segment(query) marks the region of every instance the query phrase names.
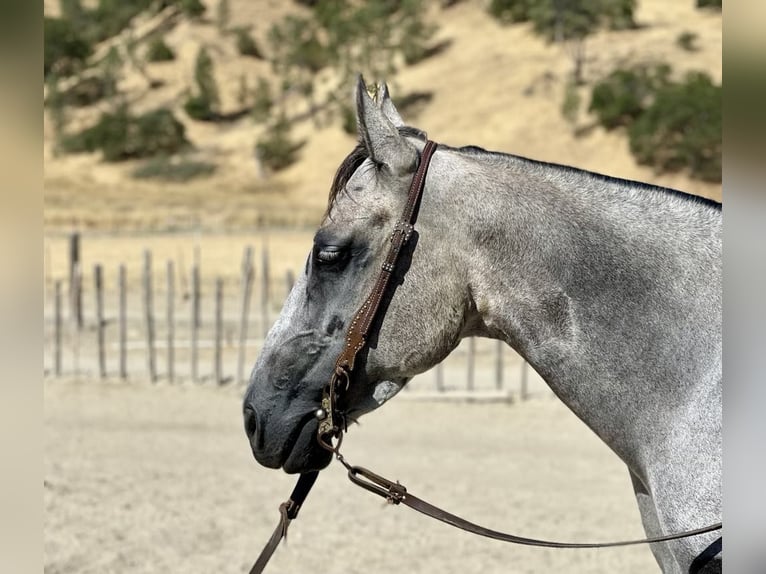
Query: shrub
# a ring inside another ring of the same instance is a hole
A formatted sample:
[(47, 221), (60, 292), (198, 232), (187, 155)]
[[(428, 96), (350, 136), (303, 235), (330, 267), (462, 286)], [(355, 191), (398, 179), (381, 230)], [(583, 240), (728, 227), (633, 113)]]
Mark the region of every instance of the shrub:
[(62, 94), (63, 101), (66, 105), (70, 105), (76, 107), (83, 107), (91, 105), (115, 93), (116, 86), (113, 80), (104, 76), (88, 76), (78, 81)]
[(219, 0), (217, 8), (217, 12), (216, 17), (217, 21), (217, 25), (219, 29), (222, 33), (226, 31), (229, 25), (230, 17), (230, 8), (228, 0)]
[(201, 95), (192, 95), (184, 102), (183, 107), (188, 116), (194, 120), (203, 121), (214, 121), (218, 115), (212, 110), (210, 101)]
[(491, 0), (488, 9), (489, 14), (504, 23), (511, 23), (528, 21), (530, 19), (529, 12), (529, 0)]
[(164, 39), (160, 37), (155, 37), (149, 44), (147, 49), (146, 58), (147, 62), (156, 62), (171, 61), (175, 59), (175, 54), (169, 46), (165, 43)]
[(697, 0), (696, 4), (698, 8), (705, 8), (722, 9), (722, 0)]
[(216, 172), (217, 166), (213, 163), (188, 159), (180, 159), (175, 161), (171, 158), (167, 156), (160, 156), (151, 159), (140, 165), (131, 172), (132, 177), (138, 179), (153, 179), (166, 182), (177, 182), (182, 183), (196, 178), (209, 176)]
[(667, 65), (658, 65), (653, 67), (638, 67), (626, 70), (619, 69), (612, 72), (594, 86), (588, 111), (596, 115), (601, 125), (608, 129), (629, 125), (643, 112), (652, 96), (659, 87), (667, 83), (670, 69)]
[(678, 35), (676, 40), (676, 44), (682, 49), (686, 51), (693, 52), (699, 49), (696, 43), (697, 42), (698, 36), (695, 32), (685, 31)]
[(197, 19), (201, 17), (206, 11), (205, 5), (199, 0), (177, 0), (178, 5), (182, 12), (190, 18)]
[(634, 14), (636, 7), (636, 0), (602, 0), (601, 4), (602, 10), (602, 19), (608, 28), (612, 30), (623, 30), (636, 28), (636, 23), (634, 18)]
[(135, 0), (128, 2), (121, 0), (99, 0), (95, 9), (84, 12), (87, 16), (86, 28), (88, 34), (94, 42), (99, 42), (116, 35), (126, 28), (133, 18), (150, 7), (153, 0)]
[(297, 159), (299, 150), (303, 147), (304, 142), (295, 143), (290, 137), (290, 127), (288, 122), (283, 117), (270, 127), (256, 143), (255, 148), (256, 155), (263, 165), (273, 171), (278, 171), (283, 169), (294, 163)]
[(253, 94), (252, 117), (254, 122), (259, 123), (265, 122), (269, 118), (273, 105), (273, 101), (270, 84), (264, 78), (259, 77)]
[(255, 58), (262, 59), (263, 56), (250, 32), (245, 28), (238, 28), (234, 30), (236, 40), (236, 44), (239, 54), (246, 56), (250, 56)]
[(57, 75), (72, 75), (92, 53), (92, 47), (78, 29), (68, 20), (48, 17), (44, 17), (44, 76), (48, 76), (55, 66)]
[(126, 105), (122, 105), (115, 112), (103, 113), (96, 124), (76, 134), (65, 137), (62, 142), (62, 150), (68, 153), (93, 152), (101, 149), (104, 160), (111, 162), (174, 153), (187, 147), (189, 143), (185, 136), (185, 128), (173, 115), (171, 111), (163, 107), (139, 116), (131, 115)]
[(630, 146), (632, 152), (640, 163), (653, 166), (658, 172), (675, 171), (688, 167), (692, 177), (714, 182), (721, 182), (722, 142), (722, 88), (713, 84), (705, 73), (689, 73), (683, 83), (668, 84), (658, 90), (653, 103), (636, 120), (629, 128)]
[(194, 76), (197, 89), (196, 94), (191, 94), (184, 104), (184, 108), (189, 117), (202, 121), (213, 121), (219, 117), (219, 99), (218, 88), (214, 77), (213, 62), (205, 47), (199, 49), (195, 64)]

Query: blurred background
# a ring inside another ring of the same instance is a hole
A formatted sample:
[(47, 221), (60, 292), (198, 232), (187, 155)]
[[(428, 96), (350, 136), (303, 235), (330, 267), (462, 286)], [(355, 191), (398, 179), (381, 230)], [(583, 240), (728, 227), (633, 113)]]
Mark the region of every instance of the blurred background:
[[(357, 141), (352, 92), (356, 72), (371, 82), (385, 80), (404, 119), (440, 143), (472, 145), (670, 187), (721, 201), (722, 14), (720, 0), (377, 0), (363, 3), (349, 0), (46, 0), (44, 4), (44, 170), (45, 572), (64, 572), (243, 571), (271, 532), (278, 503), (287, 496), (291, 478), (255, 467), (241, 429), (239, 399), (265, 334), (306, 257), (325, 208), (332, 174)], [(622, 537), (642, 534), (626, 472), (602, 444), (562, 406), (515, 353), (490, 341), (466, 340), (440, 368), (420, 376), (349, 441), (349, 448), (434, 488), (479, 523), (487, 516), (499, 529), (520, 526), (523, 534), (577, 539)], [(350, 491), (339, 472), (316, 507), (330, 511), (340, 499), (370, 510), (371, 531), (356, 523), (350, 543), (307, 510), (288, 549), (277, 553), (275, 571), (299, 571), (329, 543), (343, 545), (325, 571), (354, 571), (347, 560), (369, 553), (373, 571), (508, 571), (509, 560), (523, 573), (572, 567), (573, 554), (505, 547), (446, 531), (400, 512), (379, 518), (377, 503)], [(574, 572), (647, 572), (656, 568), (647, 549), (577, 554)], [(460, 416), (473, 433), (460, 454), (441, 425)], [(429, 477), (432, 462), (444, 465), (437, 472), (465, 478), (449, 485)], [(477, 483), (489, 496), (476, 503), (460, 497)], [(470, 452), (486, 477), (468, 468), (461, 454)], [(475, 443), (505, 445), (478, 458)], [(414, 528), (423, 536), (404, 542), (398, 533)], [(491, 503), (505, 496), (513, 515)], [(396, 557), (388, 556), (391, 543), (403, 545)], [(403, 440), (412, 452), (397, 453)]]

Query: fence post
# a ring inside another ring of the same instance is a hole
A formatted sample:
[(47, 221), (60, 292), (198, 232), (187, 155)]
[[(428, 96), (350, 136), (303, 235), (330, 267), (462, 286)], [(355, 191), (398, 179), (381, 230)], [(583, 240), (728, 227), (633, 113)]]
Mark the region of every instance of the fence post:
[(474, 390), (474, 382), (475, 360), (475, 353), (476, 337), (469, 337), (468, 342), (467, 377), (467, 383), (466, 388), (469, 392)]
[(193, 299), (193, 304), (196, 305), (194, 312), (196, 320), (195, 326), (199, 329), (201, 326), (200, 301), (200, 280), (201, 258), (201, 250), (199, 242), (199, 238), (197, 238), (193, 250), (193, 278), (196, 271), (197, 289), (197, 297)]
[(191, 332), (191, 376), (193, 382), (198, 382), (199, 378), (198, 373), (198, 338), (200, 322), (199, 318), (200, 282), (199, 266), (195, 263), (192, 268), (191, 291), (191, 320), (190, 324)]
[(217, 277), (215, 287), (215, 307), (214, 360), (214, 377), (216, 384), (222, 384), (223, 379), (222, 374), (222, 354), (223, 308), (223, 278)]
[[(70, 273), (69, 278), (70, 300), (70, 308), (71, 318), (73, 319), (78, 330), (82, 328), (83, 324), (82, 308), (81, 285), (80, 248), (80, 236), (79, 232), (75, 232), (70, 235), (69, 244), (69, 265)], [(78, 271), (80, 275), (78, 282)]]
[[(73, 312), (70, 318), (70, 322), (72, 333), (73, 363), (74, 375), (79, 375), (79, 357), (80, 333), (77, 313)], [(72, 278), (70, 294), (70, 308), (74, 310), (76, 305), (76, 301), (79, 297), (81, 291), (82, 275), (79, 263), (75, 263), (72, 268)]]
[(155, 341), (153, 306), (152, 279), (152, 259), (150, 250), (144, 250), (143, 255), (143, 291), (145, 318), (145, 325), (147, 349), (147, 367), (151, 381), (156, 382), (157, 378), (156, 369), (154, 339)]
[(262, 268), (261, 277), (262, 281), (261, 298), (261, 320), (263, 337), (266, 338), (270, 326), (268, 317), (269, 313), (268, 309), (269, 297), (269, 278), (270, 274), (269, 267), (269, 255), (267, 246), (264, 245), (262, 252)]
[(503, 359), (504, 343), (501, 339), (496, 341), (496, 351), (495, 374), (495, 385), (497, 390), (502, 390), (503, 386), (503, 374), (504, 368)]
[(127, 379), (127, 293), (126, 268), (124, 264), (120, 264), (118, 271), (118, 296), (119, 318), (119, 375), (121, 379)]
[(528, 364), (526, 360), (523, 359), (521, 369), (521, 383), (520, 396), (521, 400), (526, 400), (528, 397)]
[(54, 370), (56, 376), (61, 376), (61, 350), (62, 328), (61, 305), (61, 281), (56, 279), (54, 287)]
[(175, 356), (174, 349), (174, 317), (175, 295), (175, 277), (173, 261), (168, 259), (166, 269), (166, 310), (167, 332), (167, 370), (169, 382), (174, 382), (174, 360)]
[(252, 289), (252, 285), (254, 276), (252, 259), (253, 251), (251, 246), (247, 246), (243, 252), (241, 287), (242, 292), (239, 337), (239, 344), (237, 364), (237, 382), (240, 384), (245, 382), (244, 367), (246, 356), (247, 332), (248, 328), (249, 310)]
[(437, 392), (443, 392), (444, 390), (443, 363), (437, 363), (435, 370), (435, 383)]
[(106, 377), (105, 344), (103, 305), (103, 283), (102, 266), (97, 263), (94, 267), (95, 303), (96, 309), (97, 348), (98, 355), (99, 375), (102, 379)]

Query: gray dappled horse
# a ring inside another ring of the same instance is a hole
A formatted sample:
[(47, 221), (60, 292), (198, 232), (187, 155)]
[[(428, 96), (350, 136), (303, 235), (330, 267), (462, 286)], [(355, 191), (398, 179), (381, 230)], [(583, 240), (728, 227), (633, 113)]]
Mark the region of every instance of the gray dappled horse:
[[(390, 297), (367, 350), (359, 357), (344, 405), (352, 420), (380, 406), (415, 376), (442, 361), (464, 337), (479, 336), (504, 340), (529, 362), (564, 403), (598, 435), (627, 465), (648, 537), (700, 527), (721, 520), (722, 436), (721, 314), (722, 310), (721, 205), (671, 190), (472, 147), (456, 148), (439, 145), (430, 164), (414, 236), (405, 247), (404, 268), (397, 270), (395, 294)], [(244, 402), (245, 424), (255, 458), (263, 465), (295, 473), (324, 468), (332, 455), (317, 444), (315, 412), (342, 345), (347, 324), (370, 290), (387, 248), (390, 230), (400, 213), (426, 137), (421, 131), (405, 126), (383, 85), (375, 102), (361, 81), (356, 91), (360, 145), (343, 161), (333, 182), (327, 214), (316, 234), (310, 255), (259, 355)], [(715, 533), (651, 546), (665, 573), (687, 572), (693, 560), (720, 535)], [(720, 556), (704, 571), (720, 571)]]

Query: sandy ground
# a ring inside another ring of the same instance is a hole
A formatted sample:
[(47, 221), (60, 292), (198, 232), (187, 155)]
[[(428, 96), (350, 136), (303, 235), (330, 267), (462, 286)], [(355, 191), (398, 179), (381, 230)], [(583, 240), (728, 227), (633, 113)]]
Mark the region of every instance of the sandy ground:
[[(252, 457), (242, 431), (239, 389), (229, 388), (105, 383), (57, 380), (45, 382), (44, 551), (45, 573), (246, 572), (275, 525), (278, 505), (292, 489), (293, 477), (257, 466)], [(413, 402), (402, 395), (352, 429), (344, 448), (348, 459), (403, 481), (410, 490), (477, 522), (527, 535), (567, 540), (610, 539), (643, 535), (626, 472), (617, 458), (557, 400), (547, 396), (511, 405)], [(268, 572), (518, 572), (657, 572), (648, 548), (570, 551), (521, 548), (475, 537), (427, 519), (406, 508), (393, 508), (348, 483), (340, 466), (334, 463), (320, 478), (290, 534), (289, 544), (277, 550)]]

